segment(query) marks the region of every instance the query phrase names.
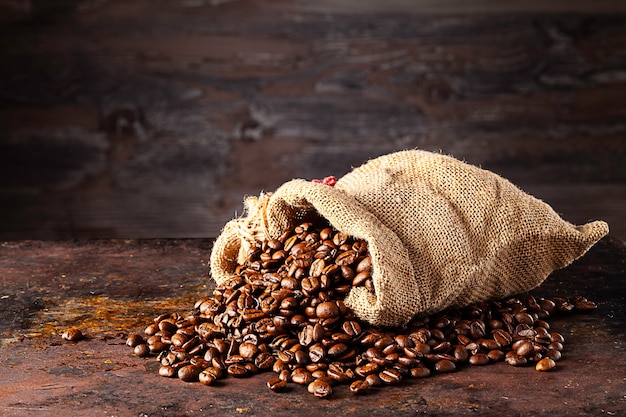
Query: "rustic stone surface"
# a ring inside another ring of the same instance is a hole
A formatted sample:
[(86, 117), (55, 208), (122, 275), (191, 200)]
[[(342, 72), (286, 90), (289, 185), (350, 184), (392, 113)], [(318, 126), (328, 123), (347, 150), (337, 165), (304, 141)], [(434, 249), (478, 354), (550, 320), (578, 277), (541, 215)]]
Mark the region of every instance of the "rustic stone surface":
[[(623, 370), (626, 365), (625, 263), (626, 243), (607, 236), (586, 255), (565, 269), (555, 272), (534, 294), (540, 296), (569, 296), (581, 294), (598, 303), (598, 309), (591, 313), (550, 318), (552, 329), (566, 336), (565, 349), (556, 369), (548, 373), (536, 372), (533, 366), (518, 368), (501, 363), (482, 367), (468, 367), (457, 372), (404, 382), (398, 386), (376, 390), (363, 397), (353, 396), (346, 387), (336, 389), (331, 400), (320, 400), (307, 393), (305, 387), (293, 386), (283, 394), (272, 393), (266, 386), (267, 374), (244, 379), (230, 378), (215, 386), (207, 387), (199, 383), (192, 384), (157, 376), (158, 362), (153, 358), (137, 358), (125, 343), (127, 334), (141, 331), (157, 315), (164, 312), (191, 310), (195, 299), (210, 292), (206, 262), (211, 243), (207, 240), (102, 240), (63, 242), (20, 241), (3, 243), (0, 247), (0, 413), (4, 416), (82, 416), (105, 415), (128, 416), (202, 416), (210, 414), (227, 415), (285, 416), (332, 413), (344, 416), (380, 416), (418, 414), (441, 416), (475, 415), (488, 416), (514, 415), (555, 416), (622, 415), (625, 411)], [(80, 328), (86, 340), (68, 343), (61, 338), (62, 331), (70, 327)]]

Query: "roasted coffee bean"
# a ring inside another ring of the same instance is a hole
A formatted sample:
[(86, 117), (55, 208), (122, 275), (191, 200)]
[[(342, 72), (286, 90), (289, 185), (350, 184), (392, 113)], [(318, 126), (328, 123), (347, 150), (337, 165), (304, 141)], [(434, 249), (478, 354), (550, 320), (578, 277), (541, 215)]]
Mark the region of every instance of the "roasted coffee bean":
[(160, 376), (171, 378), (175, 377), (177, 376), (177, 372), (173, 367), (169, 365), (165, 365), (160, 367), (158, 372)]
[(339, 364), (335, 363), (330, 363), (326, 372), (328, 376), (334, 380), (339, 381), (337, 382), (345, 383), (353, 379), (353, 375), (346, 372)]
[(493, 338), (502, 346), (509, 346), (512, 342), (512, 336), (507, 332), (501, 329), (498, 329), (493, 332)]
[(145, 341), (141, 335), (137, 334), (131, 334), (127, 339), (126, 341), (126, 345), (133, 348), (140, 344), (146, 343), (145, 342)]
[(163, 320), (158, 323), (158, 327), (160, 331), (166, 332), (170, 334), (172, 334), (176, 332), (178, 328), (173, 320), (168, 318), (168, 319)]
[(511, 355), (507, 354), (505, 358), (505, 362), (513, 366), (523, 366), (527, 364), (527, 360), (526, 357), (517, 354), (513, 352), (508, 352), (512, 354)]
[(210, 366), (203, 370), (202, 372), (210, 373), (214, 377), (216, 381), (224, 376), (224, 370), (213, 366)]
[(83, 340), (84, 336), (80, 329), (75, 328), (71, 328), (66, 330), (62, 333), (62, 338), (67, 341), (78, 341)]
[(470, 356), (469, 361), (470, 365), (476, 365), (480, 366), (489, 364), (490, 361), (489, 357), (485, 354), (481, 353), (477, 353), (475, 354)]
[(338, 343), (333, 345), (329, 348), (327, 352), (328, 356), (333, 357), (339, 357), (344, 354), (349, 350), (349, 348), (346, 344), (342, 343)]
[(275, 377), (267, 381), (267, 387), (272, 391), (276, 392), (280, 392), (285, 390), (287, 386), (287, 382), (277, 377)]
[(172, 335), (170, 340), (172, 345), (176, 347), (180, 347), (184, 345), (189, 339), (185, 334), (180, 333), (176, 333)]
[(250, 375), (250, 373), (247, 367), (242, 363), (233, 363), (227, 367), (227, 371), (228, 375), (238, 378), (246, 377)]
[(471, 322), (470, 327), (470, 333), (474, 339), (479, 339), (484, 338), (486, 333), (484, 322), (477, 320)]
[(324, 380), (320, 378), (315, 380), (310, 383), (307, 387), (308, 392), (320, 398), (326, 398), (332, 394), (332, 388), (329, 383)]
[(458, 363), (464, 363), (468, 361), (470, 356), (468, 351), (465, 347), (461, 345), (457, 345), (453, 350), (453, 354), (455, 358)]
[(422, 367), (415, 367), (410, 369), (410, 373), (411, 377), (416, 378), (425, 378), (430, 376), (431, 374), (431, 370), (424, 366), (420, 366)]
[(524, 340), (518, 345), (520, 346), (515, 347), (515, 344), (513, 345), (514, 349), (519, 356), (529, 357), (533, 352), (534, 354), (534, 347), (531, 341)]
[(205, 385), (209, 386), (214, 384), (217, 379), (212, 372), (208, 371), (206, 369), (201, 372), (200, 373), (198, 377), (199, 382)]
[(396, 369), (388, 368), (379, 373), (378, 375), (380, 379), (384, 384), (391, 385), (399, 383), (402, 379), (402, 373)]
[(149, 325), (144, 329), (144, 334), (147, 336), (152, 336), (158, 332), (159, 330), (158, 325), (155, 323), (153, 323)]
[(146, 344), (141, 343), (143, 344), (136, 345), (134, 348), (134, 354), (139, 357), (145, 357), (149, 356), (151, 352), (149, 346)]
[(301, 385), (308, 385), (313, 381), (313, 377), (311, 373), (305, 368), (295, 368), (291, 374), (291, 382)]
[(248, 342), (243, 342), (238, 348), (240, 356), (246, 359), (250, 359), (254, 358), (257, 354), (258, 352), (258, 348), (257, 346), (253, 344)]
[(562, 355), (560, 351), (550, 349), (546, 351), (545, 356), (546, 357), (551, 359), (555, 361), (557, 361), (561, 359)]
[(335, 263), (340, 266), (349, 266), (353, 264), (357, 259), (358, 257), (358, 253), (351, 249), (347, 250), (336, 257), (338, 258), (335, 259)]
[(531, 315), (525, 312), (522, 312), (515, 314), (514, 317), (517, 322), (521, 324), (525, 324), (531, 326), (535, 325), (534, 324), (534, 320)]
[(323, 302), (317, 305), (315, 311), (316, 316), (321, 319), (336, 318), (339, 314), (339, 308), (336, 302), (332, 301), (326, 301), (328, 302)]
[(501, 348), (501, 344), (497, 341), (492, 339), (480, 339), (478, 342), (482, 348), (483, 348), (488, 351), (490, 350), (499, 349)]
[(326, 357), (326, 353), (325, 349), (321, 343), (317, 343), (315, 344), (309, 348), (309, 356), (312, 362), (316, 363), (321, 361)]
[(442, 360), (437, 361), (434, 366), (434, 370), (437, 372), (442, 373), (447, 373), (452, 372), (456, 370), (456, 365), (451, 361), (446, 359), (442, 359)]
[(352, 393), (356, 395), (364, 394), (365, 393), (369, 390), (370, 386), (365, 380), (356, 380), (351, 383), (349, 388)]
[(493, 362), (500, 362), (504, 360), (505, 358), (505, 354), (503, 351), (499, 350), (492, 350), (487, 353), (488, 358)]
[(198, 378), (201, 371), (200, 367), (191, 364), (182, 367), (178, 369), (177, 374), (178, 378), (186, 382), (193, 382), (198, 381)]
[(547, 347), (547, 349), (551, 350), (562, 351), (564, 347), (563, 347), (562, 343), (558, 342), (551, 342)]
[(542, 359), (538, 361), (535, 367), (536, 371), (549, 371), (555, 368), (556, 364), (554, 360), (548, 357)]
[(364, 258), (360, 260), (355, 269), (356, 272), (359, 273), (372, 270), (372, 264), (371, 257), (369, 256), (365, 256)]
[(563, 343), (565, 340), (563, 336), (559, 333), (555, 332), (552, 332), (550, 335), (550, 341), (553, 342)]
[(364, 286), (366, 281), (371, 279), (371, 276), (369, 270), (367, 271), (363, 271), (356, 274), (352, 280), (352, 286), (355, 287), (360, 286)]

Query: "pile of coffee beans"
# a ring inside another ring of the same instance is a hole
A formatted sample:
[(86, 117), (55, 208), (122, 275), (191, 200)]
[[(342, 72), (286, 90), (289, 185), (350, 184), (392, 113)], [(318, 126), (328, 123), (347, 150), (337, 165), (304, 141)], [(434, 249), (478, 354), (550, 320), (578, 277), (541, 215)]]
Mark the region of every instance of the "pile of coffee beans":
[(308, 392), (318, 397), (328, 397), (337, 385), (344, 383), (353, 394), (361, 394), (381, 386), (397, 384), (407, 378), (424, 378), (436, 373), (452, 372), (464, 366), (480, 366), (502, 361), (517, 367), (532, 364), (541, 372), (554, 369), (563, 349), (564, 336), (552, 330), (546, 320), (556, 312), (589, 311), (596, 308), (595, 304), (583, 297), (545, 299), (531, 296), (481, 303), (413, 320), (402, 328), (384, 329), (374, 327), (355, 317), (342, 301), (353, 286), (362, 286), (375, 293), (371, 276), (372, 266), (365, 242), (354, 239), (329, 227), (315, 227), (310, 223), (304, 223), (279, 238), (261, 242), (249, 253), (245, 262), (238, 266), (234, 277), (215, 288), (213, 296), (199, 299), (191, 312), (160, 315), (144, 331), (145, 335), (133, 334), (126, 340), (138, 357), (155, 356), (160, 363), (159, 375), (209, 385), (228, 376), (240, 378), (268, 371), (275, 373), (266, 383), (271, 391), (282, 391), (291, 383), (307, 386)]

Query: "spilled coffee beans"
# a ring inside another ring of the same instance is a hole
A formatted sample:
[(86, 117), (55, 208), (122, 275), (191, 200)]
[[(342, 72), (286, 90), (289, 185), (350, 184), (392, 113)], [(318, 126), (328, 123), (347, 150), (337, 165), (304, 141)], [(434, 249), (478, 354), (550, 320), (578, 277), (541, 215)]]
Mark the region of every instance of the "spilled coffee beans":
[(521, 367), (531, 362), (539, 372), (554, 369), (563, 349), (564, 337), (552, 330), (546, 320), (556, 312), (591, 311), (596, 305), (583, 297), (544, 299), (531, 296), (481, 303), (413, 320), (404, 328), (380, 329), (358, 319), (342, 301), (353, 286), (362, 286), (375, 294), (371, 273), (371, 262), (365, 242), (356, 240), (329, 227), (315, 227), (310, 223), (304, 223), (279, 238), (259, 243), (248, 254), (246, 261), (237, 267), (235, 276), (214, 289), (212, 297), (200, 298), (188, 314), (176, 313), (161, 315), (145, 328), (144, 335), (132, 334), (126, 342), (138, 357), (156, 356), (161, 364), (158, 375), (210, 385), (227, 376), (241, 378), (272, 370), (276, 374), (267, 381), (267, 388), (280, 393), (291, 383), (306, 386), (309, 393), (321, 398), (331, 396), (335, 385), (345, 385), (355, 395), (371, 392), (372, 388), (401, 383), (404, 379), (428, 377), (437, 373), (453, 372), (465, 366), (482, 366), (499, 361)]

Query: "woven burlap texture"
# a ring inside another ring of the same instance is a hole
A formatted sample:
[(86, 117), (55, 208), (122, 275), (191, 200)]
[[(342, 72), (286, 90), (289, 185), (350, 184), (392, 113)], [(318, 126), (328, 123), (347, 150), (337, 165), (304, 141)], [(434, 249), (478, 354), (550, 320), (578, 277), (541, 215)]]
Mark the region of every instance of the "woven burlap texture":
[(504, 297), (527, 291), (541, 284), (550, 273), (569, 264), (584, 254), (591, 246), (608, 233), (608, 224), (598, 220), (579, 227), (565, 221), (547, 204), (525, 193), (505, 179), (493, 173), (444, 155), (418, 150), (409, 150), (386, 155), (372, 160), (342, 177), (334, 187), (298, 179), (285, 183), (274, 192), (246, 200), (246, 216), (228, 222), (215, 243), (211, 255), (211, 274), (218, 284), (233, 276), (242, 255), (254, 241), (278, 237), (312, 215), (320, 215), (338, 230), (367, 241), (373, 265), (372, 273), (375, 295), (363, 287), (354, 287), (344, 301), (360, 318), (378, 326), (394, 326), (404, 324), (416, 315), (429, 314), (451, 307)]

